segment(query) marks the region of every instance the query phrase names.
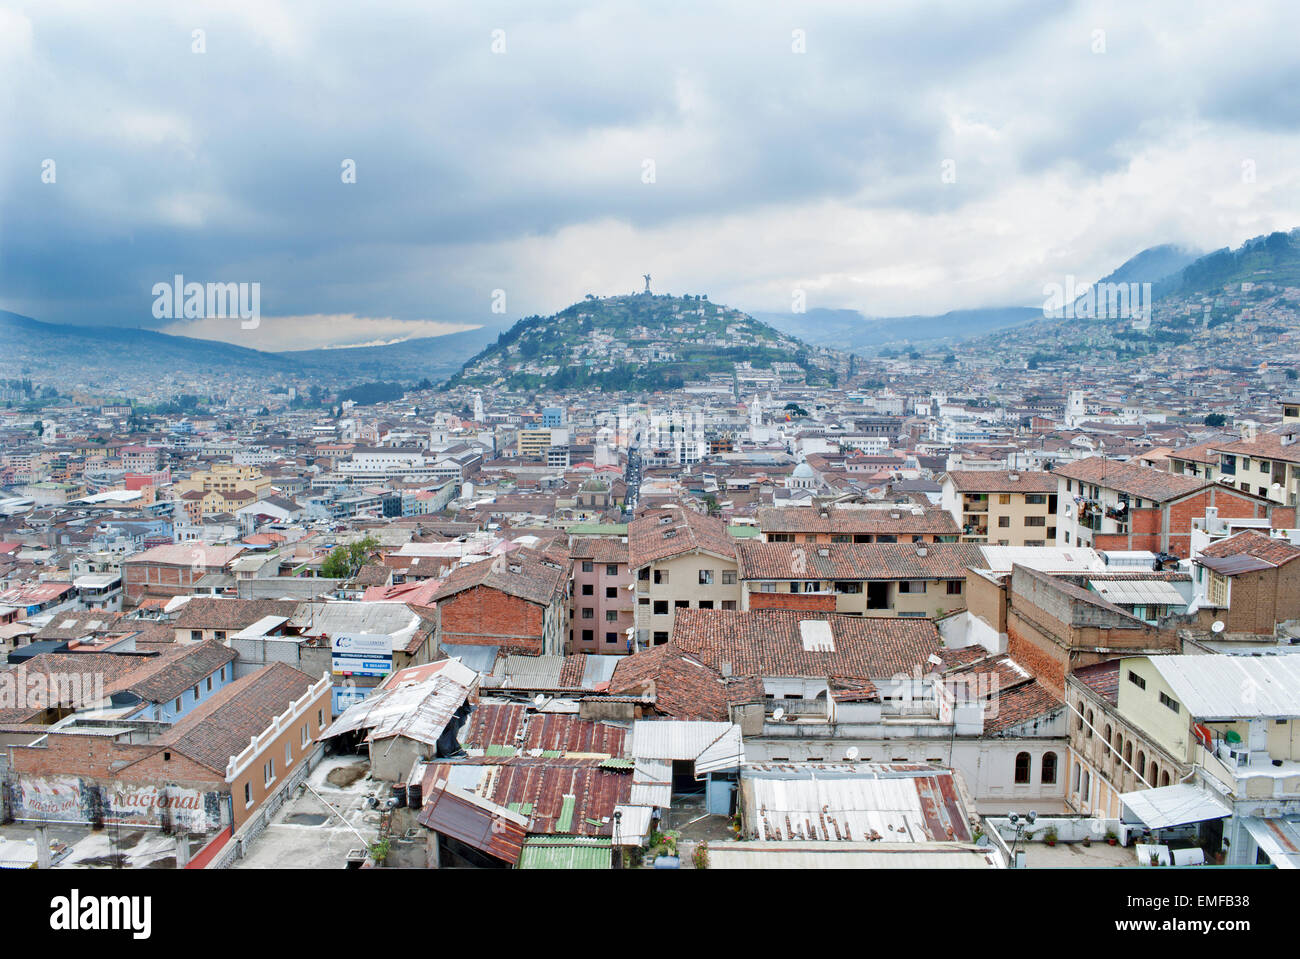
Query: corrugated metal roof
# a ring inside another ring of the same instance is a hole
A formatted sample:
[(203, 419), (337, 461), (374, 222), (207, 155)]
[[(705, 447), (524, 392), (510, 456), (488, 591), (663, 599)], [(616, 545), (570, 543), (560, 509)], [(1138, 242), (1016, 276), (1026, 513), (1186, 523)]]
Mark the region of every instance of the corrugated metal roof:
[(637, 846), (642, 843), (650, 830), (652, 818), (651, 806), (627, 804), (615, 806), (615, 812), (620, 814), (618, 820), (618, 828), (612, 838), (617, 845)]
[(317, 737), (322, 740), (360, 729), (368, 730), (368, 737), (371, 741), (398, 736), (429, 744), (435, 744), (452, 717), (468, 697), (477, 675), (457, 662), (447, 660), (443, 669), (424, 681), (401, 683), (391, 688), (377, 690), (365, 699), (351, 706)]
[(1265, 819), (1257, 817), (1248, 817), (1243, 820), (1243, 824), (1256, 843), (1268, 856), (1271, 864), (1280, 869), (1291, 869), (1300, 868), (1300, 824), (1280, 819)]
[(959, 798), (950, 771), (921, 766), (888, 765), (820, 766), (764, 764), (742, 768), (741, 778), (747, 829), (757, 833), (760, 840), (874, 840), (898, 843), (970, 841), (967, 813)]
[(1149, 658), (1152, 664), (1193, 718), (1200, 720), (1232, 720), (1242, 718), (1300, 718), (1300, 656), (1167, 655)]
[(513, 864), (518, 862), (526, 835), (526, 817), (482, 798), (449, 788), (445, 781), (437, 781), (427, 796), (418, 820), (423, 825)]
[(458, 659), (468, 667), (482, 674), (490, 675), (493, 671), (497, 657), (499, 646), (483, 646), (471, 644), (445, 644), (440, 644), (440, 650), (449, 658)]
[(588, 655), (585, 659), (582, 685), (584, 689), (594, 689), (597, 684), (609, 682), (617, 665), (624, 657), (611, 655)]
[(955, 844), (948, 846), (910, 844), (901, 846), (884, 843), (866, 843), (804, 841), (794, 844), (771, 842), (729, 842), (709, 847), (709, 864), (711, 868), (848, 869), (977, 869), (1000, 868), (998, 853), (991, 848), (977, 849)]
[(695, 775), (702, 776), (711, 772), (738, 768), (744, 759), (745, 753), (740, 726), (732, 725), (719, 736), (715, 741), (704, 748), (695, 760)]
[(1232, 815), (1232, 808), (1209, 791), (1190, 783), (1186, 783), (1120, 794), (1120, 801), (1149, 828), (1157, 829), (1225, 818)]
[(517, 868), (522, 869), (608, 869), (612, 867), (613, 843), (607, 839), (568, 837), (530, 837), (524, 844)]
[(662, 720), (637, 720), (633, 725), (631, 753), (636, 759), (695, 760), (704, 750), (735, 726), (731, 723), (722, 722)]
[(503, 688), (539, 689), (561, 689), (560, 674), (566, 657), (553, 655), (542, 656), (510, 655), (499, 659), (493, 670), (492, 676), (500, 681)]
[(1156, 605), (1185, 606), (1187, 602), (1177, 588), (1167, 581), (1157, 580), (1091, 580), (1089, 586), (1107, 600), (1118, 605)]

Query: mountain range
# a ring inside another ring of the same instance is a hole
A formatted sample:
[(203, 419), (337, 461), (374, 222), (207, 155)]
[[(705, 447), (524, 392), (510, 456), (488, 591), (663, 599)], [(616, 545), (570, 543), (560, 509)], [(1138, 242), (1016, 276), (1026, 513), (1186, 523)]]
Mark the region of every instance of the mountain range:
[[(713, 304), (702, 297), (635, 296), (588, 298), (549, 317), (529, 317), (511, 326), (490, 325), (467, 331), (376, 346), (270, 352), (132, 327), (52, 324), (0, 309), (0, 378), (32, 377), (56, 383), (122, 371), (126, 357), (180, 374), (232, 374), (263, 378), (275, 376), (313, 378), (334, 386), (380, 381), (504, 384), (512, 388), (590, 386), (670, 388), (687, 379), (727, 369), (738, 359), (761, 365), (798, 359), (816, 382), (831, 366), (820, 350), (873, 354), (894, 346), (945, 343), (1013, 329), (1043, 318), (1042, 306), (1005, 306), (957, 310), (939, 315), (872, 317), (847, 309), (813, 309), (804, 313), (742, 312)], [(1242, 282), (1265, 281), (1300, 287), (1300, 229), (1255, 237), (1234, 250), (1226, 248), (1205, 254), (1168, 244), (1145, 249), (1101, 279), (1100, 283), (1152, 283), (1154, 299), (1208, 292)], [(594, 329), (618, 337), (640, 323), (649, 340), (662, 339), (668, 359), (598, 368), (603, 361), (572, 363), (581, 350), (576, 343)], [(512, 353), (527, 352), (528, 367), (557, 366), (549, 376), (510, 368), (505, 376), (488, 365)], [(728, 326), (736, 327), (729, 346), (718, 335)]]

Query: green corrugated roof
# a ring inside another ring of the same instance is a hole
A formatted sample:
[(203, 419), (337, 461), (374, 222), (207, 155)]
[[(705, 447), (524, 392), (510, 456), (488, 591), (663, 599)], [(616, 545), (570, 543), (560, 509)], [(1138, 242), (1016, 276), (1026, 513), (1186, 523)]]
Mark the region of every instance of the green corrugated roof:
[(556, 822), (555, 829), (558, 832), (569, 832), (572, 827), (574, 816), (576, 801), (576, 795), (564, 795), (560, 814)]
[(630, 769), (634, 768), (634, 760), (630, 758), (611, 757), (604, 760), (599, 764), (599, 769), (616, 770)]
[(526, 816), (531, 815), (535, 804), (530, 802), (526, 803), (522, 802), (512, 802), (508, 804), (508, 809)]
[(515, 747), (507, 745), (497, 744), (491, 744), (484, 749), (484, 756), (503, 756), (508, 757), (516, 755), (518, 751)]
[(517, 868), (522, 869), (610, 869), (612, 864), (612, 840), (601, 838), (558, 836), (544, 837), (530, 837), (524, 843)]
[(728, 526), (728, 531), (733, 538), (749, 538), (758, 536), (761, 532), (758, 527), (745, 525)]
[(595, 524), (579, 523), (567, 527), (567, 532), (577, 535), (627, 535), (627, 524)]

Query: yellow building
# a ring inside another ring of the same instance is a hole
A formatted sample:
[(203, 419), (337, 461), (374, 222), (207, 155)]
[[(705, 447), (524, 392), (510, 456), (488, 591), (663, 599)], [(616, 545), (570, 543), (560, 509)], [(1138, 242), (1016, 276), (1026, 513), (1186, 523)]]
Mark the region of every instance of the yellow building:
[(961, 542), (1008, 546), (1046, 546), (1055, 544), (1058, 483), (1056, 475), (1043, 471), (967, 470), (947, 472), (942, 479), (942, 505), (962, 529)]

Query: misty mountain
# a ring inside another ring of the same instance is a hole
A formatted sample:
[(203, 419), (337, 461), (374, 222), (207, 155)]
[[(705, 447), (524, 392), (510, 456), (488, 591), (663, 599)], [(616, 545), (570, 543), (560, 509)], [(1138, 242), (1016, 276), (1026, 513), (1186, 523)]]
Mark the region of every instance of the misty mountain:
[(119, 369), (125, 356), (154, 368), (185, 374), (232, 373), (236, 375), (263, 376), (274, 374), (311, 376), (336, 385), (384, 380), (399, 380), (414, 383), (426, 377), (436, 382), (453, 374), (465, 360), (497, 337), (502, 327), (496, 326), (378, 346), (341, 349), (267, 352), (216, 341), (177, 336), (139, 328), (48, 323), (0, 309), (0, 376), (17, 377), (30, 373), (47, 374), (72, 368), (92, 378), (98, 373)]

